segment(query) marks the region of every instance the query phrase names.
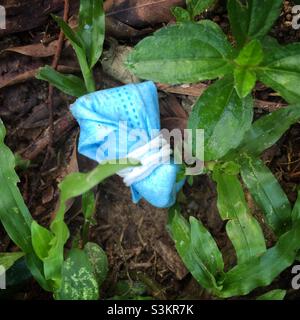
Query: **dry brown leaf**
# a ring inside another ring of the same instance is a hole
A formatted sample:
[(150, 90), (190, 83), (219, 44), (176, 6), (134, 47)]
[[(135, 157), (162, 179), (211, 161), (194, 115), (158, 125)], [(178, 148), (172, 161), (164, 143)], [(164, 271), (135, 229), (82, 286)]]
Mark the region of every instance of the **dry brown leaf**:
[(24, 46), (14, 47), (3, 50), (3, 52), (14, 52), (28, 56), (33, 57), (40, 58), (45, 57), (49, 57), (54, 55), (57, 49), (57, 47), (58, 41), (56, 40), (46, 45), (42, 43), (33, 44)]

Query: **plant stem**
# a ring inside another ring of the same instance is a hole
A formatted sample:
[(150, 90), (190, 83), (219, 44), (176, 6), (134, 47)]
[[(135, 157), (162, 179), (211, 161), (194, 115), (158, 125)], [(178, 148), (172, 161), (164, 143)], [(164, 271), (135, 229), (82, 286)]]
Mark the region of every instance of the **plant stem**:
[(83, 246), (84, 247), (87, 242), (88, 242), (90, 225), (90, 221), (89, 219), (85, 219), (83, 226), (82, 232), (82, 236)]
[(83, 73), (85, 84), (88, 92), (91, 93), (96, 91), (96, 87), (94, 79), (92, 70), (88, 69), (86, 69)]

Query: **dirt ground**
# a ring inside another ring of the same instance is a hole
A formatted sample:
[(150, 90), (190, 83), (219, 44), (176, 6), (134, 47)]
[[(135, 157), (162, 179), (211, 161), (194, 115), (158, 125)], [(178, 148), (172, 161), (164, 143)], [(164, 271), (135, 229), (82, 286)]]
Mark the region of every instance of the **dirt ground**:
[[(0, 116), (8, 129), (7, 142), (12, 149), (31, 161), (30, 167), (26, 171), (18, 170), (21, 180), (20, 187), (25, 200), (34, 218), (44, 225), (48, 225), (57, 205), (59, 195), (57, 185), (67, 173), (78, 171), (87, 171), (96, 165), (76, 153), (76, 145), (79, 129), (67, 110), (72, 99), (55, 90), (54, 103), (54, 113), (55, 127), (54, 142), (51, 156), (46, 158), (48, 117), (47, 101), (48, 87), (46, 83), (33, 79), (33, 71), (45, 64), (51, 64), (52, 57), (34, 57), (12, 52), (2, 52), (0, 58)], [(104, 286), (102, 297), (107, 298), (114, 294), (112, 289), (119, 280), (141, 281), (147, 285), (148, 295), (162, 299), (190, 298), (195, 299), (214, 299), (195, 282), (180, 261), (166, 228), (168, 216), (167, 210), (159, 210), (142, 201), (138, 205), (132, 204), (130, 192), (118, 177), (112, 177), (97, 188), (97, 211), (91, 233), (91, 239), (101, 245), (108, 255), (110, 267), (109, 276)], [(224, 223), (219, 217), (216, 206), (216, 192), (214, 183), (206, 176), (195, 177), (193, 186), (186, 185), (180, 198), (186, 216), (192, 215), (200, 218), (213, 234), (223, 252), (227, 269), (235, 263), (236, 258), (232, 247), (226, 236)], [(281, 183), (293, 203), (296, 199), (296, 189), (300, 182), (300, 124), (295, 124), (278, 143), (264, 154), (264, 159)], [(193, 87), (190, 92), (171, 93), (172, 89), (160, 90), (162, 123), (166, 127), (185, 127), (188, 112), (193, 104), (198, 87)], [(47, 19), (37, 27), (24, 32), (5, 35), (0, 40), (0, 50), (32, 44), (57, 36), (58, 31), (51, 19)], [(300, 40), (300, 31), (295, 31), (290, 27), (292, 2), (285, 1), (284, 11), (271, 33), (283, 43), (287, 43)], [(277, 107), (284, 102), (271, 91), (258, 83), (255, 93), (256, 99), (261, 101), (256, 111), (256, 118)], [(51, 299), (50, 295), (44, 292), (30, 280), (12, 295), (16, 299)], [(163, 24), (150, 25), (140, 23), (135, 25), (138, 37), (117, 37), (118, 45), (132, 46), (146, 34), (150, 33)], [(72, 232), (72, 241), (78, 232), (78, 226), (81, 225), (80, 205), (77, 200), (71, 204), (66, 218)], [(288, 299), (300, 299), (300, 293), (290, 291), (291, 272), (287, 269), (270, 287), (288, 289)], [(99, 65), (95, 71), (98, 89), (116, 86), (121, 83), (103, 71)], [(229, 33), (228, 20), (224, 8), (220, 5), (205, 15), (220, 24), (225, 31)], [(70, 47), (64, 49), (59, 64), (64, 67), (78, 70), (78, 65)], [(0, 251), (16, 250), (0, 226)], [(273, 244), (272, 234), (265, 228), (265, 232), (269, 246)], [(248, 202), (259, 219), (259, 212), (248, 195)], [(250, 295), (251, 299), (268, 289), (257, 290)], [(104, 48), (111, 48), (113, 42), (108, 39)]]

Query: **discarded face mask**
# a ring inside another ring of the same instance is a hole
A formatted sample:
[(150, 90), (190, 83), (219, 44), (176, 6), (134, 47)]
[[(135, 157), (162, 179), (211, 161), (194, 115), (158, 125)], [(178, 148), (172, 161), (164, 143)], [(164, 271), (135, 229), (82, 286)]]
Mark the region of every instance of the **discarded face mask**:
[(156, 207), (165, 208), (172, 206), (175, 202), (177, 193), (183, 185), (184, 181), (176, 182), (176, 177), (179, 170), (179, 165), (173, 163), (170, 159), (171, 150), (170, 146), (160, 133), (160, 118), (158, 96), (156, 87), (153, 82), (145, 82), (137, 84), (131, 84), (120, 87), (95, 92), (79, 98), (70, 108), (80, 127), (80, 134), (78, 150), (82, 154), (100, 163), (111, 160), (128, 158), (140, 160), (141, 165), (123, 170), (117, 173), (124, 179), (124, 183), (131, 188), (133, 202), (136, 203), (143, 198)]

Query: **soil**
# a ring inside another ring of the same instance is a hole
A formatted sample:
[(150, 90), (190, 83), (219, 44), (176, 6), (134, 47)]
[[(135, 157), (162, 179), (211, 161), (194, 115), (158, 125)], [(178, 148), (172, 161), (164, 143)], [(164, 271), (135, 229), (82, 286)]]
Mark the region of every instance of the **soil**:
[[(168, 217), (168, 211), (157, 209), (142, 200), (138, 205), (132, 204), (130, 192), (118, 177), (111, 177), (97, 188), (97, 211), (89, 239), (101, 245), (108, 255), (110, 267), (109, 276), (103, 288), (102, 297), (109, 298), (113, 293), (112, 289), (119, 280), (141, 281), (147, 284), (148, 295), (161, 299), (189, 298), (194, 299), (216, 299), (202, 289), (188, 273), (179, 258), (166, 228)], [(25, 171), (18, 171), (21, 180), (20, 187), (26, 203), (35, 219), (47, 227), (57, 206), (59, 194), (57, 184), (69, 173), (77, 170), (86, 171), (94, 167), (94, 163), (85, 159), (76, 153), (76, 144), (79, 130), (74, 121), (69, 120), (55, 141), (52, 157), (45, 162), (47, 143), (40, 151), (35, 148), (43, 138), (48, 125), (47, 99), (48, 87), (46, 83), (28, 77), (21, 83), (3, 86), (0, 90), (0, 115), (7, 128), (7, 143), (13, 151), (18, 152), (32, 159), (31, 166)], [(234, 251), (226, 235), (224, 222), (220, 219), (216, 206), (216, 192), (214, 183), (208, 176), (200, 176), (195, 178), (192, 186), (186, 185), (181, 196), (184, 216), (197, 216), (213, 234), (224, 254), (226, 269), (233, 265), (236, 259)], [(263, 158), (280, 181), (291, 202), (295, 202), (300, 178), (300, 124), (295, 124), (279, 142), (264, 154)], [(35, 58), (7, 52), (1, 54), (0, 75), (0, 82), (15, 80), (16, 76), (35, 69), (44, 64), (51, 64), (52, 58)], [(174, 93), (160, 92), (162, 122), (184, 127), (186, 119), (186, 110), (190, 109), (196, 98)], [(15, 34), (9, 34), (0, 39), (0, 49), (37, 43), (41, 40), (55, 36), (59, 32), (49, 18), (35, 29)], [(282, 43), (288, 43), (300, 40), (300, 31), (293, 30), (291, 26), (291, 1), (284, 1), (284, 10), (271, 33)], [(25, 285), (12, 294), (11, 298), (28, 300), (37, 299), (51, 299), (51, 295), (42, 291), (34, 281), (30, 280)], [(291, 273), (289, 269), (277, 278), (270, 288), (258, 289), (247, 298), (253, 298), (271, 288), (288, 289), (288, 299), (300, 299), (300, 294), (291, 290)], [(80, 212), (80, 204), (77, 199), (71, 205), (66, 217), (73, 235), (68, 245), (78, 234), (82, 219)], [(55, 90), (54, 107), (54, 120), (59, 121), (67, 115), (71, 99)], [(228, 18), (223, 6), (219, 5), (205, 15), (217, 22), (229, 34)], [(266, 102), (283, 103), (281, 99), (263, 85), (258, 84), (255, 92), (256, 98)], [(95, 71), (98, 89), (116, 86), (120, 83), (103, 72), (98, 65)], [(65, 48), (59, 64), (78, 69), (74, 55), (70, 48)], [(17, 250), (0, 226), (0, 252)], [(132, 46), (139, 38), (119, 39), (119, 44)], [(270, 247), (273, 243), (272, 236), (266, 228), (265, 233)], [(259, 217), (259, 212), (248, 195), (252, 210)], [(161, 25), (147, 25), (147, 34)], [(267, 112), (261, 109), (256, 109), (256, 119)], [(169, 123), (172, 118), (174, 123)]]

